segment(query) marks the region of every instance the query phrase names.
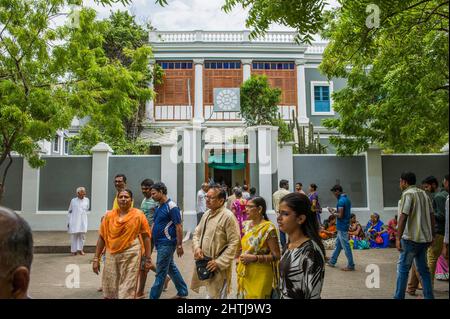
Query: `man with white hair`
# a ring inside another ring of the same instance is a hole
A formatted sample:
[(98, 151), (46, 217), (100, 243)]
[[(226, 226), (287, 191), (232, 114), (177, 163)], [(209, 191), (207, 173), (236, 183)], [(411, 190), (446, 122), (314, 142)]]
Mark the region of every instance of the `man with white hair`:
[(90, 204), (89, 198), (85, 197), (86, 192), (84, 187), (78, 187), (76, 191), (78, 196), (71, 200), (68, 212), (68, 232), (71, 236), (71, 253), (74, 257), (78, 252), (80, 255), (84, 255), (83, 249), (85, 237), (87, 230), (87, 214), (89, 210)]

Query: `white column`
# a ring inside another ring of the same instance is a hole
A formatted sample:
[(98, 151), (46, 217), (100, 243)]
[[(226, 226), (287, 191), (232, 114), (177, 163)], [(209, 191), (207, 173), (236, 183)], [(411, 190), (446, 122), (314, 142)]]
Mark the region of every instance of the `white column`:
[(278, 181), (284, 179), (289, 181), (289, 187), (292, 192), (294, 187), (293, 170), (293, 148), (294, 142), (289, 142), (278, 146), (278, 161), (281, 165), (278, 166)]
[(197, 225), (196, 198), (197, 191), (196, 187), (197, 173), (197, 164), (201, 162), (201, 136), (202, 128), (198, 126), (188, 126), (183, 128), (183, 204), (183, 227), (184, 231), (192, 233)]
[(297, 68), (297, 95), (298, 113), (297, 115), (299, 123), (304, 124), (310, 123), (307, 115), (306, 89), (305, 65), (305, 59), (299, 59), (295, 61)]
[[(146, 100), (145, 113), (145, 117), (146, 121), (150, 122), (154, 122), (154, 100), (153, 98), (147, 101)], [(149, 70), (152, 76), (151, 80), (148, 84), (148, 88), (154, 90), (154, 86), (153, 75), (155, 60), (150, 60), (149, 63)]]
[(203, 116), (203, 69), (204, 59), (194, 59), (193, 62), (195, 66), (195, 94), (194, 101), (195, 99), (194, 108), (194, 114), (193, 123), (201, 123), (204, 121)]
[(243, 83), (251, 77), (251, 68), (252, 60), (250, 59), (243, 59), (241, 61), (243, 68)]
[(91, 149), (92, 154), (92, 161), (91, 200), (91, 214), (89, 218), (89, 230), (98, 229), (101, 217), (105, 214), (108, 208), (108, 187), (109, 183), (108, 179), (109, 167), (109, 156), (114, 152), (108, 144), (102, 142), (99, 143)]
[(40, 171), (40, 169), (35, 169), (31, 167), (26, 159), (23, 159), (22, 186), (21, 211), (24, 214), (34, 214), (38, 211), (39, 197)]
[(382, 166), (381, 149), (375, 146), (370, 146), (365, 155), (366, 157), (366, 173), (367, 195), (367, 205), (370, 212), (375, 212), (382, 213), (384, 208), (383, 189), (382, 170)]
[(164, 182), (167, 187), (169, 197), (176, 202), (178, 202), (177, 195), (177, 148), (175, 143), (166, 142), (168, 143), (161, 143), (161, 181)]
[(274, 190), (273, 185), (275, 179), (278, 183), (278, 127), (268, 126), (256, 126), (257, 134), (258, 161), (259, 179), (259, 193), (266, 201), (269, 218), (273, 221), (275, 215), (272, 206), (272, 195)]

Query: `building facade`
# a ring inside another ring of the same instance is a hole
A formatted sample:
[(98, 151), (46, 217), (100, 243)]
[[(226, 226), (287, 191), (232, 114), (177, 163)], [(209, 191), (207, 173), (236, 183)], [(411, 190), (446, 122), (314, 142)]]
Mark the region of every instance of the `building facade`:
[[(142, 132), (142, 137), (154, 143), (170, 143), (178, 140), (177, 128), (194, 123), (204, 127), (205, 157), (209, 164), (204, 165), (204, 177), (233, 186), (237, 184), (252, 184), (250, 164), (243, 168), (231, 165), (226, 169), (217, 162), (238, 157), (248, 162), (248, 143), (244, 121), (240, 117), (238, 112), (213, 112), (214, 88), (237, 88), (253, 74), (265, 74), (268, 78), (270, 85), (281, 89), (281, 101), (278, 107), (279, 115), (286, 121), (292, 120), (294, 113), (301, 125), (313, 124), (315, 133), (320, 133), (321, 145), (327, 145), (327, 153), (335, 153), (333, 147), (329, 142), (329, 136), (336, 133), (329, 131), (322, 126), (322, 120), (338, 116), (333, 109), (332, 92), (345, 86), (345, 79), (328, 79), (318, 71), (327, 42), (315, 42), (309, 45), (294, 42), (296, 32), (268, 32), (263, 38), (249, 39), (250, 31), (151, 31), (149, 38), (150, 44), (153, 48), (154, 60), (150, 62), (150, 69), (157, 64), (164, 70), (163, 83), (152, 87), (156, 93), (156, 98), (146, 104), (147, 128)], [(222, 155), (217, 156), (212, 150), (223, 147)]]

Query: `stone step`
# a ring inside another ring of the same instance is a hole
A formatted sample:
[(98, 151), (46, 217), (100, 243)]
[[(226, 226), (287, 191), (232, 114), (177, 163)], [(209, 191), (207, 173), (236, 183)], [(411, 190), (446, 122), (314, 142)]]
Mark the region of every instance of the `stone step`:
[[(34, 251), (35, 254), (51, 254), (70, 253), (70, 236), (67, 232), (59, 231), (33, 231)], [(98, 235), (98, 231), (88, 231), (85, 238), (85, 244), (83, 249), (85, 253), (94, 253), (95, 251)], [(183, 242), (190, 240), (191, 236), (191, 232), (184, 232), (184, 237)]]
[[(70, 245), (66, 246), (50, 246), (47, 245), (43, 246), (34, 246), (34, 254), (62, 254), (66, 253), (69, 254), (71, 249)], [(89, 245), (85, 245), (83, 249), (84, 253), (95, 253), (96, 246)]]

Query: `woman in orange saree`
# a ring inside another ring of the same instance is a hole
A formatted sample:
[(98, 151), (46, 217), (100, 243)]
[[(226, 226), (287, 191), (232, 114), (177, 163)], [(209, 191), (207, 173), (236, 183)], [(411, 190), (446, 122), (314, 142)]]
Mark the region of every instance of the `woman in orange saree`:
[(103, 294), (105, 299), (132, 299), (136, 298), (139, 274), (141, 264), (146, 272), (152, 267), (151, 259), (150, 234), (150, 229), (146, 218), (142, 211), (131, 207), (133, 196), (131, 190), (123, 190), (118, 193), (118, 200), (119, 208), (108, 211), (101, 223), (94, 261), (93, 262), (93, 270), (97, 275), (99, 271), (99, 257), (106, 246), (106, 256), (104, 267), (102, 280), (103, 286)]

